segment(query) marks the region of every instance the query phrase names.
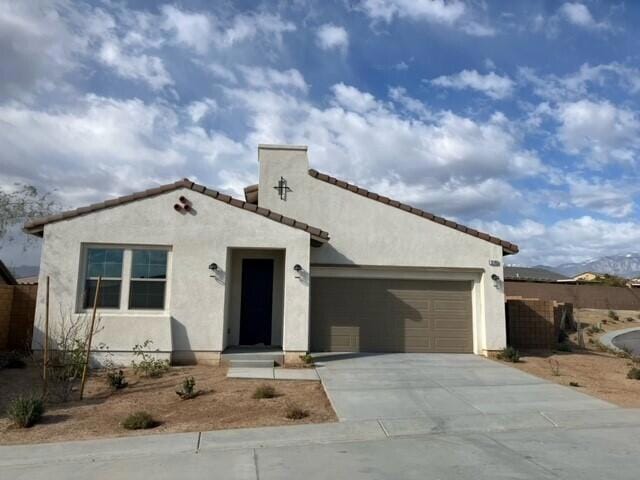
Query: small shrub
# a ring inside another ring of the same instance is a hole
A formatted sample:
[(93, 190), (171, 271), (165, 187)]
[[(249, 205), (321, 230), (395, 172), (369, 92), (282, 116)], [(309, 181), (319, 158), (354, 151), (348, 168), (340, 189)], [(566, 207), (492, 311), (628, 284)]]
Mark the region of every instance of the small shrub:
[(155, 356), (147, 352), (148, 347), (154, 343), (150, 340), (146, 340), (143, 344), (136, 344), (132, 349), (135, 357), (139, 359), (136, 363), (135, 359), (131, 362), (135, 373), (142, 376), (149, 377), (160, 377), (169, 370), (169, 361), (156, 358)]
[(33, 396), (27, 397), (19, 396), (11, 401), (7, 409), (7, 415), (14, 423), (16, 425), (22, 428), (28, 428), (39, 422), (39, 421), (44, 413), (44, 403), (41, 398)]
[(630, 379), (636, 380), (640, 380), (640, 368), (632, 367), (627, 374), (627, 378)]
[(609, 309), (608, 316), (614, 322), (619, 320), (619, 317), (615, 311)]
[(560, 374), (560, 366), (558, 361), (554, 359), (549, 359), (549, 365), (553, 376), (559, 376)]
[(519, 362), (520, 356), (519, 351), (509, 345), (497, 354), (497, 359), (505, 361), (515, 363)]
[(125, 388), (129, 383), (125, 380), (125, 376), (123, 370), (114, 370), (116, 369), (108, 371), (106, 376), (108, 385), (114, 389), (117, 390)]
[(589, 334), (590, 335), (602, 332), (604, 330), (598, 325), (592, 325), (586, 329), (588, 335)]
[(634, 318), (632, 317), (627, 317), (626, 320), (628, 322), (634, 322)]
[(572, 350), (572, 348), (570, 344), (565, 342), (566, 343), (562, 343), (558, 344), (556, 349), (557, 351), (566, 352), (571, 352)]
[(131, 430), (148, 429), (156, 427), (159, 424), (153, 418), (150, 414), (144, 411), (139, 411), (129, 415), (122, 423), (122, 426), (126, 429)]
[(572, 381), (570, 381), (569, 384), (569, 386), (574, 387), (578, 387), (580, 386), (578, 382)]
[(189, 399), (194, 398), (202, 392), (195, 390), (196, 382), (193, 376), (189, 377), (186, 377), (183, 381), (181, 385), (181, 390), (177, 390), (176, 393), (180, 398), (185, 399)]
[(313, 366), (314, 364), (314, 358), (309, 354), (303, 354), (305, 355), (301, 355), (300, 358), (303, 364), (307, 366)]
[(287, 408), (285, 414), (286, 418), (292, 420), (297, 420), (305, 418), (309, 416), (309, 412), (306, 410), (294, 404), (287, 405)]
[(278, 395), (274, 387), (269, 385), (262, 385), (257, 387), (254, 392), (252, 397), (255, 399), (269, 399), (277, 397)]

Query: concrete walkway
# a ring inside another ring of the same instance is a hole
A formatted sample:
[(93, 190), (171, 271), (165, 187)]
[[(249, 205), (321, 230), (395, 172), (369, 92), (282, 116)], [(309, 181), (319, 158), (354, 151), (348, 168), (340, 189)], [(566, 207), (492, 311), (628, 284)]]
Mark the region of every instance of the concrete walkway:
[(622, 409), (564, 387), (554, 385), (498, 363), (471, 356), (430, 355), (332, 356), (319, 359), (319, 373), (342, 421), (337, 423), (134, 437), (41, 445), (0, 447), (0, 478), (23, 479), (129, 479), (147, 477), (155, 480), (217, 478), (262, 480), (347, 478), (352, 479), (483, 479), (506, 478), (531, 479), (636, 479), (640, 468), (640, 409)]

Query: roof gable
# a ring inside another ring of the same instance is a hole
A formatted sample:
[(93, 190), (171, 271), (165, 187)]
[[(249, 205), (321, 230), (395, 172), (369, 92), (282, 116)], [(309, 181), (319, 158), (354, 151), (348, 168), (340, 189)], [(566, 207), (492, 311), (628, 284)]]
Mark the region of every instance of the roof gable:
[(243, 201), (195, 183), (186, 178), (170, 184), (164, 185), (150, 189), (72, 210), (44, 217), (36, 218), (26, 222), (23, 228), (26, 232), (34, 235), (41, 236), (45, 225), (77, 217), (110, 208), (148, 198), (179, 189), (186, 188), (205, 195), (211, 198), (241, 209), (257, 214), (269, 219), (306, 232), (310, 234), (311, 238), (317, 242), (326, 243), (329, 239), (328, 232), (264, 208), (259, 207), (254, 204)]
[(309, 175), (317, 179), (344, 189), (378, 202), (403, 210), (429, 220), (492, 243), (501, 246), (505, 255), (518, 253), (519, 249), (517, 245), (446, 219), (425, 211), (375, 193), (369, 191), (363, 188), (338, 179), (329, 175), (321, 173), (313, 169), (309, 169)]

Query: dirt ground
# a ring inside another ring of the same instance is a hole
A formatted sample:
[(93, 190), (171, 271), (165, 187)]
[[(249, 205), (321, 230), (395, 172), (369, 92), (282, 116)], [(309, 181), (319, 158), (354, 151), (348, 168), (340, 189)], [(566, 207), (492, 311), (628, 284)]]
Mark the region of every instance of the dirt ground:
[[(640, 326), (640, 322), (634, 315), (634, 321), (629, 323), (624, 316), (617, 321), (613, 321), (604, 314), (590, 322), (583, 322), (583, 326), (590, 324), (600, 323), (604, 331), (590, 335), (585, 332), (584, 336), (585, 344), (585, 350), (580, 350), (577, 346), (577, 334), (573, 333), (569, 337), (569, 342), (572, 347), (573, 352), (521, 352), (521, 361), (510, 365), (532, 374), (560, 384), (569, 386), (570, 381), (579, 383), (578, 390), (623, 407), (640, 407), (640, 380), (627, 379), (626, 375), (633, 366), (640, 368), (640, 359), (635, 362), (628, 358), (622, 358), (612, 353), (601, 351), (597, 344), (599, 337), (610, 331)], [(554, 375), (551, 364), (557, 362), (559, 369), (559, 375)]]
[[(4, 413), (8, 402), (19, 393), (40, 392), (40, 379), (35, 368), (30, 366), (25, 369), (0, 369), (0, 444), (34, 443), (175, 432), (201, 431), (234, 428), (330, 422), (336, 421), (336, 417), (320, 383), (316, 381), (273, 381), (226, 378), (226, 368), (206, 366), (174, 367), (161, 378), (137, 378), (130, 369), (124, 371), (130, 386), (114, 392), (107, 385), (103, 374), (97, 373), (88, 380), (84, 400), (80, 402), (76, 391), (74, 401), (48, 405), (42, 422), (28, 429), (15, 428)], [(127, 415), (139, 410), (147, 410), (161, 425), (149, 430), (128, 431), (119, 425)], [(188, 400), (181, 400), (175, 392), (186, 376), (193, 376), (196, 380), (196, 388), (205, 391), (201, 396)], [(274, 386), (279, 396), (272, 399), (253, 400), (252, 395), (256, 387), (265, 384)], [(291, 403), (309, 411), (309, 416), (300, 420), (288, 420), (285, 416), (286, 409)]]

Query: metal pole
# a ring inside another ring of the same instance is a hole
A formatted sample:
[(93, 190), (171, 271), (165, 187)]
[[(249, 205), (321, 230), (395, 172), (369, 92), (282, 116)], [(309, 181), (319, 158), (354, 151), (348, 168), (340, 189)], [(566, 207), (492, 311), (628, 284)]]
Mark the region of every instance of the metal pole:
[(91, 321), (89, 334), (87, 344), (87, 351), (82, 376), (81, 386), (80, 393), (80, 400), (82, 400), (83, 396), (86, 379), (90, 357), (91, 346), (94, 327), (95, 320), (100, 288), (101, 284), (101, 276), (99, 276), (97, 282), (93, 308)]

